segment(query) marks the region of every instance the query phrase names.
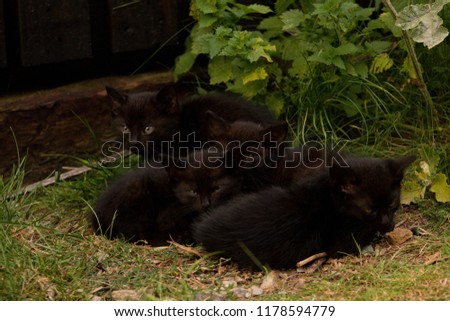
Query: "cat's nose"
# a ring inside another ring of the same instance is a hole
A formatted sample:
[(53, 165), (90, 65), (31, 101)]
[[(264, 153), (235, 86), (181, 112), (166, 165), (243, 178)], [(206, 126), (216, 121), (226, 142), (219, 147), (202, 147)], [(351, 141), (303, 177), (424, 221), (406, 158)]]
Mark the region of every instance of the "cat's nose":
[(203, 209), (207, 209), (210, 205), (210, 201), (209, 199), (205, 197), (205, 199), (204, 197), (201, 201), (201, 205)]
[(395, 225), (392, 218), (388, 215), (381, 215), (381, 219), (380, 224), (382, 228), (383, 229), (379, 231), (384, 233), (392, 231), (394, 229)]

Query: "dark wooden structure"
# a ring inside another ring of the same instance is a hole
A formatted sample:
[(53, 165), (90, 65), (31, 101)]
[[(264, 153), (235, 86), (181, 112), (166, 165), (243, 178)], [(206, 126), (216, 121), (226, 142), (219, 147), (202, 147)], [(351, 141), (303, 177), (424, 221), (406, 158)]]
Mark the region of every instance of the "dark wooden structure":
[(183, 52), (183, 41), (188, 32), (178, 33), (189, 21), (189, 0), (63, 0), (0, 0), (0, 93), (22, 90), (35, 89), (36, 85), (47, 88), (88, 78), (99, 77), (111, 74), (120, 74), (129, 75), (157, 50), (161, 52), (140, 71), (147, 71), (158, 66), (171, 66), (177, 54)]
[(5, 21), (3, 11), (3, 0), (0, 0), (0, 70), (2, 67), (6, 67), (7, 62), (6, 61), (6, 55), (5, 36)]
[(63, 1), (53, 0), (49, 1), (31, 0), (18, 0), (18, 14), (20, 45), (20, 53), (22, 66), (31, 66), (77, 59), (89, 58), (93, 58), (92, 47), (92, 39), (90, 31), (90, 24), (89, 5), (88, 1)]

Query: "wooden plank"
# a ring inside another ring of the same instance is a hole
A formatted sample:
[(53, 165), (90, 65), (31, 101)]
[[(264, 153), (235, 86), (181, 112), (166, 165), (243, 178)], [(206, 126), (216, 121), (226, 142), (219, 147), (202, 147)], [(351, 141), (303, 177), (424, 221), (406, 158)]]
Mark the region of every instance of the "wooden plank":
[(177, 0), (167, 0), (163, 1), (157, 0), (150, 0), (135, 2), (128, 0), (108, 0), (111, 36), (111, 50), (115, 53), (154, 48), (158, 47), (163, 43), (177, 31)]
[(61, 0), (18, 0), (18, 8), (20, 37), (21, 57), (23, 66), (30, 66), (92, 57), (89, 6), (88, 0), (79, 1)]
[(0, 68), (7, 66), (6, 51), (5, 28), (4, 7), (3, 0), (0, 0)]

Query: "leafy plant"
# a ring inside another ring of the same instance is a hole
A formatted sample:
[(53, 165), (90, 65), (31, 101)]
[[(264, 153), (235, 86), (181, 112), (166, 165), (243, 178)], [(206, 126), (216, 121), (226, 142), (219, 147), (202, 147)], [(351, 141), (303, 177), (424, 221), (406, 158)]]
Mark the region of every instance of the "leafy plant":
[(445, 4), (449, 2), (448, 0), (438, 0), (434, 3), (411, 5), (404, 7), (402, 11), (398, 14), (390, 0), (383, 0), (392, 15), (396, 20), (396, 25), (402, 29), (402, 35), (405, 42), (407, 51), (417, 80), (417, 84), (424, 98), (428, 108), (436, 115), (436, 111), (431, 96), (423, 77), (419, 62), (413, 45), (413, 41), (422, 42), (430, 49), (443, 41), (448, 34), (448, 30), (442, 26), (442, 20), (438, 15)]
[(424, 145), (420, 150), (420, 156), (423, 160), (416, 166), (413, 177), (408, 178), (404, 183), (402, 190), (402, 195), (401, 200), (402, 204), (408, 204), (417, 202), (419, 200), (424, 199), (427, 192), (430, 192), (434, 194), (434, 198), (439, 202), (446, 203), (450, 203), (450, 186), (447, 182), (447, 178), (445, 174), (438, 171), (438, 166), (441, 158), (436, 154), (430, 146)]
[[(352, 1), (330, 0), (321, 3), (317, 1), (303, 1), (304, 5), (300, 5), (295, 1), (276, 1), (273, 8), (263, 5), (253, 4), (248, 6), (238, 3), (234, 0), (218, 0), (212, 1), (192, 0), (191, 5), (191, 15), (198, 21), (186, 43), (186, 52), (177, 59), (175, 71), (176, 75), (181, 75), (191, 69), (197, 56), (201, 54), (207, 55), (209, 59), (208, 69), (211, 85), (224, 84), (231, 91), (240, 93), (249, 98), (270, 94), (269, 100), (282, 111), (285, 98), (291, 94), (284, 89), (294, 91), (307, 89), (309, 80), (316, 74), (323, 74), (324, 79), (336, 81), (342, 76), (349, 76), (368, 78), (370, 74), (377, 74), (389, 69), (394, 65), (389, 54), (395, 44), (396, 39), (383, 36), (384, 32), (391, 29), (399, 34), (399, 30), (385, 13), (379, 19), (371, 21), (374, 8), (362, 8)], [(282, 95), (270, 95), (273, 91), (281, 91)]]

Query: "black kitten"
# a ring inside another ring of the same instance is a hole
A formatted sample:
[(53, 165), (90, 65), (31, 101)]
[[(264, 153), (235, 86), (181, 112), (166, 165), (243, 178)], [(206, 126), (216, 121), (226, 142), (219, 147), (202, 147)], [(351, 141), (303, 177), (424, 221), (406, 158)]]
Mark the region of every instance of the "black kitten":
[(346, 165), (346, 155), (340, 151), (336, 151), (325, 147), (321, 144), (320, 145), (310, 143), (299, 147), (293, 147), (289, 146), (283, 149), (280, 149), (276, 157), (270, 159), (266, 159), (266, 165), (269, 169), (270, 173), (270, 185), (287, 186), (321, 170), (326, 167), (330, 167), (334, 164), (344, 166)]
[(114, 88), (107, 86), (106, 90), (111, 102), (111, 111), (113, 128), (118, 139), (123, 140), (125, 144), (124, 148), (129, 149), (131, 152), (142, 155), (146, 152), (150, 153), (146, 158), (150, 158), (154, 156), (153, 151), (160, 152), (163, 147), (162, 142), (170, 142), (173, 135), (179, 131), (179, 112), (180, 114), (179, 102), (188, 95), (185, 91), (176, 86), (167, 86), (157, 92), (125, 93)]
[(180, 242), (187, 242), (191, 241), (190, 232), (190, 223), (201, 211), (219, 204), (239, 192), (241, 179), (224, 166), (223, 154), (205, 150), (193, 151), (186, 159), (172, 160), (169, 167), (139, 169), (128, 173), (118, 179), (96, 201), (91, 219), (94, 229), (99, 233), (111, 238), (122, 237), (131, 242), (143, 240), (154, 246), (166, 244), (171, 238)]
[(293, 268), (298, 261), (320, 252), (326, 252), (329, 256), (334, 257), (342, 253), (355, 253), (361, 247), (370, 243), (378, 232), (383, 233), (393, 230), (394, 213), (399, 208), (400, 186), (404, 169), (415, 160), (415, 155), (396, 159), (381, 160), (364, 158), (346, 158), (349, 167), (334, 165), (330, 168), (324, 168), (313, 174), (286, 188), (275, 186), (259, 192), (240, 197), (207, 213), (204, 219), (194, 224), (194, 238), (211, 251), (223, 251), (224, 255), (237, 261), (241, 266), (248, 267), (267, 265), (273, 268)]
[(181, 112), (180, 133), (182, 139), (186, 139), (188, 135), (194, 132), (196, 140), (203, 143), (210, 140), (211, 128), (208, 122), (214, 117), (211, 117), (211, 112), (215, 115), (221, 118), (228, 124), (238, 121), (246, 121), (266, 127), (274, 123), (275, 119), (267, 109), (252, 102), (235, 95), (216, 93), (212, 93), (202, 96), (194, 96), (184, 102), (181, 107)]
[(275, 176), (274, 170), (267, 167), (264, 161), (271, 155), (274, 159), (278, 159), (280, 155), (284, 154), (281, 150), (287, 147), (285, 140), (288, 134), (288, 124), (283, 121), (274, 121), (266, 125), (246, 120), (237, 120), (232, 122), (228, 122), (211, 111), (207, 111), (207, 136), (210, 146), (216, 147), (220, 150), (228, 151), (228, 155), (234, 157), (228, 161), (228, 165), (233, 167), (243, 176), (243, 192), (255, 191), (272, 183), (272, 176)]
[(223, 150), (229, 150), (238, 147), (250, 147), (254, 149), (269, 147), (269, 144), (272, 143), (280, 145), (285, 141), (288, 134), (288, 124), (283, 121), (266, 121), (262, 123), (253, 121), (240, 119), (232, 121), (228, 121), (210, 110), (205, 112), (206, 118), (206, 130), (205, 137), (207, 141), (213, 141), (219, 144)]
[[(190, 96), (176, 85), (169, 85), (156, 92), (147, 92), (128, 94), (111, 87), (105, 87), (111, 102), (111, 111), (115, 130), (119, 139), (125, 138), (125, 147), (133, 152), (151, 158), (158, 153), (170, 154), (169, 149), (183, 147), (191, 150), (195, 147), (200, 148), (208, 139), (208, 125), (206, 112), (210, 110), (228, 122), (233, 122), (237, 120), (246, 120), (261, 124), (267, 124), (275, 120), (267, 109), (245, 100), (237, 96), (214, 93), (201, 96)], [(180, 152), (176, 150), (174, 154), (179, 156)]]

